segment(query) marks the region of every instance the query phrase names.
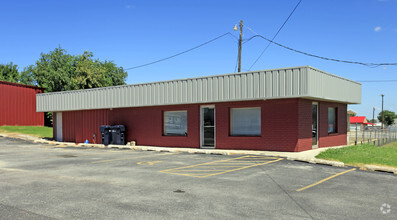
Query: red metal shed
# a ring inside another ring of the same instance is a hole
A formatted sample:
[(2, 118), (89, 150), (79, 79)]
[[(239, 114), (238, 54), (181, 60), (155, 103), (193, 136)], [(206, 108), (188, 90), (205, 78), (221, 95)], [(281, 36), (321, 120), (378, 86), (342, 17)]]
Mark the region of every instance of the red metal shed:
[(31, 86), (15, 83), (0, 81), (0, 126), (7, 125), (14, 125), (37, 126), (44, 126), (44, 112), (36, 112), (36, 94), (43, 93), (43, 89), (35, 86)]

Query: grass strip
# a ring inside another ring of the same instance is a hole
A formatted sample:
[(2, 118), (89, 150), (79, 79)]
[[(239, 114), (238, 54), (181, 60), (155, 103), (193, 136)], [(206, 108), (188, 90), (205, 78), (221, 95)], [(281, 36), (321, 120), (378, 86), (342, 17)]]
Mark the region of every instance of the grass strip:
[(380, 147), (375, 146), (370, 144), (364, 144), (336, 149), (329, 149), (323, 152), (316, 156), (316, 158), (328, 160), (339, 161), (345, 163), (346, 165), (357, 166), (361, 167), (368, 164), (375, 165), (380, 165), (384, 166), (397, 167), (397, 142), (394, 142), (387, 145)]
[(33, 136), (51, 138), (53, 137), (53, 129), (52, 127), (36, 126), (0, 126), (0, 132), (5, 133), (16, 133), (32, 135)]

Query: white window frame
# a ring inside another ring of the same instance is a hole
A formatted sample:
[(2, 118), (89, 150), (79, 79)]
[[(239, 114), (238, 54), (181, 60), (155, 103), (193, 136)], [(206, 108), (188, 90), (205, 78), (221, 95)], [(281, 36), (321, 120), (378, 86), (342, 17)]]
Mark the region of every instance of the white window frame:
[[(200, 108), (200, 148), (205, 148), (203, 149), (212, 148), (216, 149), (216, 112), (215, 105), (201, 105)], [(203, 109), (206, 108), (213, 108), (214, 110), (214, 145), (213, 147), (209, 147), (204, 145), (204, 122)]]
[[(262, 134), (262, 122), (261, 124), (262, 118), (262, 112), (261, 107), (238, 107), (234, 108), (230, 108), (230, 132), (229, 136), (236, 137), (260, 137)], [(257, 133), (258, 131), (257, 131), (253, 134), (235, 134), (233, 131), (233, 110), (238, 110), (236, 109), (240, 110), (247, 109), (259, 109), (259, 129), (259, 133)]]
[[(175, 111), (163, 111), (163, 136), (187, 136), (188, 134), (188, 114), (187, 110), (177, 110)], [(166, 121), (166, 114), (168, 113), (185, 113), (186, 115), (186, 124), (185, 128), (186, 128), (184, 133), (167, 133)]]

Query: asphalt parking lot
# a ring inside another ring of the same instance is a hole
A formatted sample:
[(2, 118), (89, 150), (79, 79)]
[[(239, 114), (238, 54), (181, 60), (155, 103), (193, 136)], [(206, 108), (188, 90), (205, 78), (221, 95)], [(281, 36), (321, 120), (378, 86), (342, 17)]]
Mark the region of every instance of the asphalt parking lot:
[(168, 219), (292, 219), (397, 219), (397, 177), (393, 174), (361, 171), (351, 167), (341, 168), (297, 162), (275, 157), (236, 155), (232, 156), (108, 149), (64, 147), (58, 147), (51, 145), (35, 144), (20, 140), (0, 137), (0, 219)]

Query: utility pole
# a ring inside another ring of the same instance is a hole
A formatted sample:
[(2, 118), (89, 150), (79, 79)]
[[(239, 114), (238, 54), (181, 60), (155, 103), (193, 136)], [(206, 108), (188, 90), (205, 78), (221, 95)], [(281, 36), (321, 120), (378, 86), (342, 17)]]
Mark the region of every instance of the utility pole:
[(372, 127), (373, 127), (375, 122), (374, 118), (375, 112), (375, 107), (373, 107), (373, 114), (372, 123)]
[[(238, 49), (238, 72), (241, 72), (241, 60), (242, 44), (242, 38), (243, 24), (243, 20), (240, 20), (239, 30), (240, 30), (239, 46)], [(236, 28), (237, 24), (235, 27), (235, 31), (237, 27)]]
[(381, 94), (382, 100), (382, 110), (381, 114), (382, 118), (382, 125), (381, 127), (383, 130), (384, 126), (384, 111), (383, 106), (384, 108), (384, 94)]

